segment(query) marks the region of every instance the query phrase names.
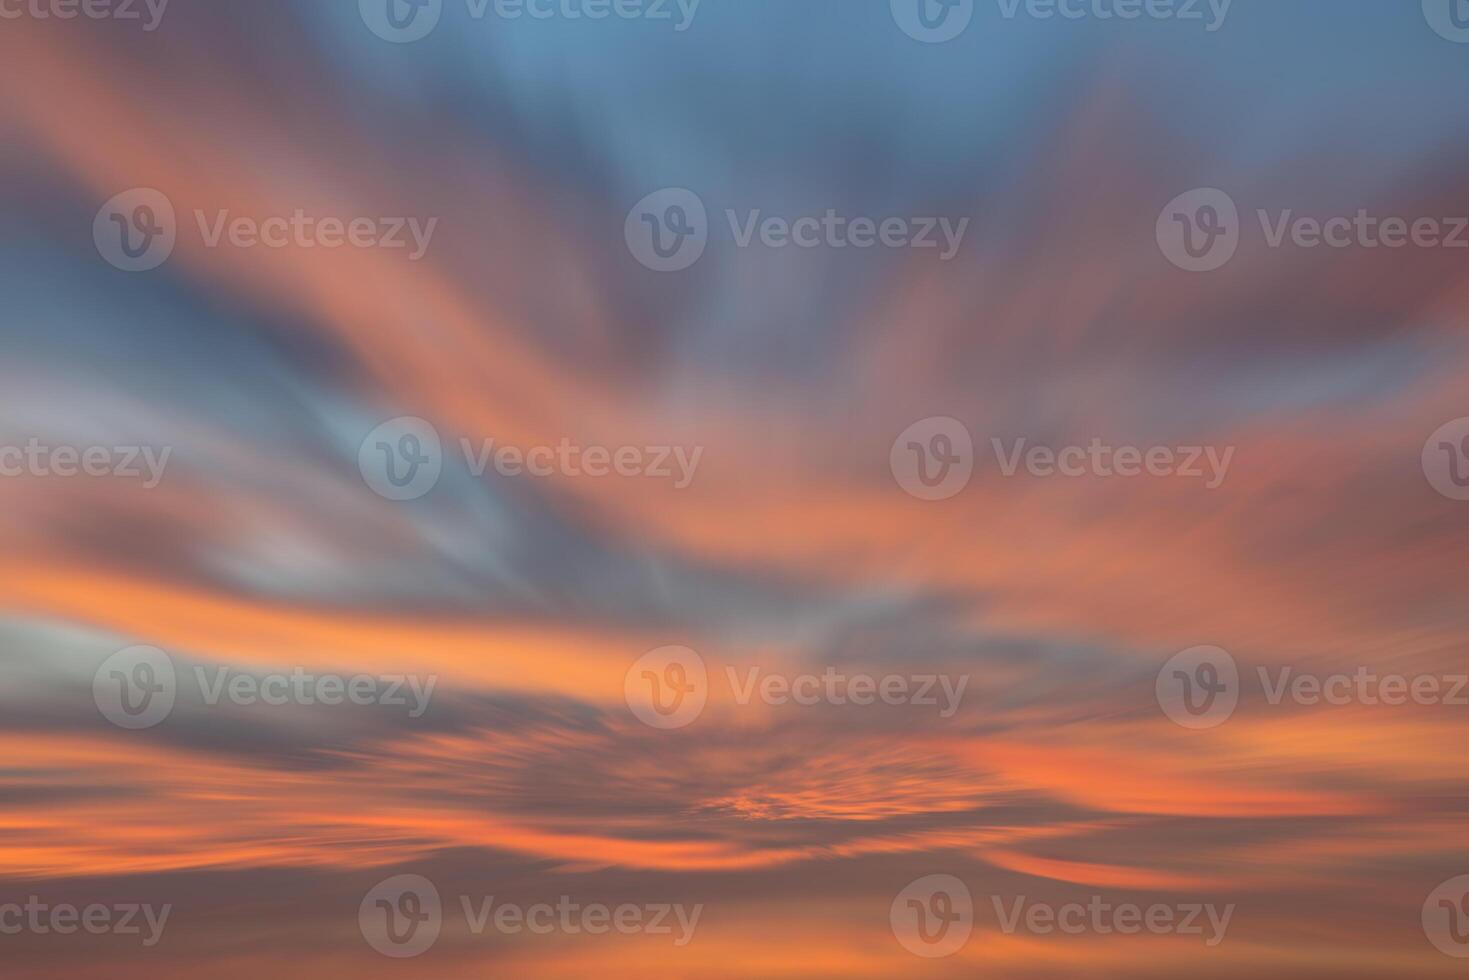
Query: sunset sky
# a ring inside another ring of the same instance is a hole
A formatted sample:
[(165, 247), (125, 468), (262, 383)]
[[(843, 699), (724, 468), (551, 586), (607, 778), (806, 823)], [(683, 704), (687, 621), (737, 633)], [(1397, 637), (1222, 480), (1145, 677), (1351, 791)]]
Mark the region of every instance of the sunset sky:
[[(1469, 871), (1469, 621), (1469, 504), (1434, 483), (1441, 428), (1469, 415), (1469, 244), (1303, 246), (1272, 222), (1367, 215), (1454, 226), (1469, 210), (1469, 53), (1428, 1), (1234, 0), (1224, 20), (1098, 16), (1129, 0), (1071, 0), (1077, 20), (979, 0), (961, 34), (936, 44), (914, 35), (895, 0), (670, 0), (642, 16), (570, 17), (598, 0), (536, 0), (545, 18), (444, 0), (426, 37), (388, 41), (378, 0), (135, 0), (141, 18), (39, 16), (53, 0), (0, 0), (0, 464), (40, 453), (0, 479), (0, 976), (24, 978), (993, 978), (1464, 977), (1469, 933), (1451, 956), (1428, 933), (1440, 887)], [(693, 934), (478, 929), (462, 908), (494, 903), (700, 907)], [(1232, 908), (1225, 935), (1004, 928), (1015, 905)], [(1005, 471), (1009, 449), (1093, 444), (1227, 459), (1220, 476)], [(1238, 207), (1238, 252), (1213, 272), (1180, 269), (1161, 238), (1175, 200), (1196, 189), (1219, 189)], [(443, 903), (442, 932), (419, 956), (381, 955), (369, 934), (379, 884), (405, 874), (431, 881)], [(749, 221), (826, 216), (932, 224), (939, 248), (739, 240)], [(899, 923), (910, 885), (937, 874), (964, 883), (973, 935), (949, 956), (914, 955)], [(656, 271), (633, 243), (648, 198), (687, 190), (706, 208), (704, 252), (687, 269)], [(1175, 654), (1216, 647), (1238, 668), (1231, 715), (1191, 729), (1164, 703)], [(901, 472), (910, 428), (952, 419), (972, 438), (972, 475), (944, 499), (923, 499)], [(5, 905), (170, 907), (160, 936), (7, 928)], [(404, 247), (311, 241), (245, 245), (230, 224), (300, 215), (397, 228)], [(433, 487), (397, 500), (370, 464), (416, 418), (442, 440)], [(281, 675), (401, 681), (404, 705), (233, 695)], [(932, 699), (765, 698), (758, 679), (813, 676), (931, 683)], [(105, 237), (145, 213), (135, 188), (171, 204), (173, 251), (154, 268), (128, 272)], [(1437, 698), (1273, 698), (1271, 685), (1298, 676), (1434, 679)], [(167, 666), (167, 716), (128, 728), (105, 702), (140, 657)], [(464, 455), (474, 451), (580, 448), (583, 466), (511, 474)], [(138, 474), (61, 475), (56, 446), (135, 456)], [(692, 716), (669, 720), (638, 697), (649, 682), (697, 687)], [(591, 475), (586, 448), (629, 449), (644, 473)]]

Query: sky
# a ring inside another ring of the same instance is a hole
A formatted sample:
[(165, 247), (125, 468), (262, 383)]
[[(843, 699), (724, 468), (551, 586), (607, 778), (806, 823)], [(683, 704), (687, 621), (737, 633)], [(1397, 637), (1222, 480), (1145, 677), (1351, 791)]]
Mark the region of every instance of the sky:
[(1469, 687), (1469, 182), (1469, 3), (1316, 0), (525, 0), (0, 0), (0, 955), (15, 978), (773, 977), (1454, 977), (1469, 954)]

